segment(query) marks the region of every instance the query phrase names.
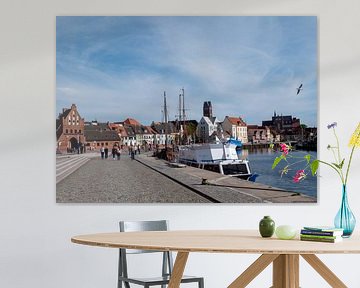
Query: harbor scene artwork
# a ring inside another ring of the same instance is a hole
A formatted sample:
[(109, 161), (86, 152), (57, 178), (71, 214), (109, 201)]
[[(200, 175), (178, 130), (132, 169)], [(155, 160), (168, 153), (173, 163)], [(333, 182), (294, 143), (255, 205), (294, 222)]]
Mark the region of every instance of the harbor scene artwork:
[(294, 156), (304, 160), (309, 154), (315, 159), (317, 155), (317, 112), (318, 108), (317, 57), (317, 18), (312, 16), (57, 16), (56, 24), (56, 203), (285, 203), (317, 203), (317, 176), (309, 176), (302, 181), (296, 181), (292, 175), (301, 168), (302, 163), (293, 163), (284, 169), (285, 160), (273, 169), (274, 159), (282, 155), (285, 143)]

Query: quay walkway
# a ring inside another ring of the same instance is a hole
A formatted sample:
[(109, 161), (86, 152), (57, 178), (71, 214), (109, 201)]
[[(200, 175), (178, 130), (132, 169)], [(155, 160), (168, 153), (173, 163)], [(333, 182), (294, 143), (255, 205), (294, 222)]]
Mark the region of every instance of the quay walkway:
[(103, 160), (98, 157), (88, 155), (86, 160), (77, 160), (81, 165), (59, 181), (56, 186), (56, 198), (58, 203), (315, 203), (317, 199), (294, 192), (290, 192), (258, 183), (251, 182), (188, 166), (179, 168), (175, 165), (171, 165), (166, 161), (152, 157), (147, 154), (135, 155), (135, 160), (131, 160), (128, 155), (122, 155), (120, 160), (107, 159)]
[(158, 159), (154, 157), (147, 157), (143, 155), (137, 158), (138, 161), (166, 176), (185, 185), (189, 188), (197, 190), (199, 194), (203, 194), (216, 200), (220, 203), (316, 203), (316, 198), (292, 191), (288, 191), (263, 184), (244, 180), (197, 168), (188, 166), (182, 168), (178, 168), (163, 160)]
[(64, 179), (78, 169), (88, 161), (92, 158), (97, 157), (99, 153), (86, 153), (82, 154), (73, 154), (57, 155), (56, 158), (56, 183), (57, 183)]
[(111, 158), (101, 160), (99, 154), (96, 158), (91, 158), (84, 164), (56, 184), (56, 199), (57, 203), (196, 203), (209, 202), (207, 199), (198, 195), (192, 191), (151, 169), (135, 160), (131, 160), (129, 155), (122, 155), (120, 160), (114, 160)]

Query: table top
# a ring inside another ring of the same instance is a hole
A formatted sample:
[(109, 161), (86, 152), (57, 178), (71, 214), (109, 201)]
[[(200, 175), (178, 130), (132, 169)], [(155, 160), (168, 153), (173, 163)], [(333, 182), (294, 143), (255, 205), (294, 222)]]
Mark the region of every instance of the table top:
[(332, 243), (301, 241), (297, 238), (290, 240), (282, 240), (275, 237), (269, 238), (262, 238), (257, 230), (192, 230), (180, 231), (132, 232), (100, 233), (96, 234), (73, 236), (71, 241), (75, 243), (93, 246), (119, 248), (150, 250), (172, 251), (195, 252), (232, 253), (267, 254), (330, 254), (353, 253), (360, 253), (360, 235), (354, 235), (350, 238), (346, 238), (342, 241), (337, 243)]

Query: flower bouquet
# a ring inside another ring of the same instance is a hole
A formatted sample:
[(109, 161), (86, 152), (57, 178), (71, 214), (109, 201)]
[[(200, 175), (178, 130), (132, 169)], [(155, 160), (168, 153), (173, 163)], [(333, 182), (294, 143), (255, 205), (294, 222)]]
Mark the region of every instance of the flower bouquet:
[(280, 162), (285, 161), (286, 163), (283, 169), (281, 169), (281, 175), (289, 173), (292, 169), (292, 166), (299, 163), (304, 162), (304, 168), (295, 171), (292, 182), (297, 183), (305, 179), (309, 175), (315, 176), (318, 170), (319, 164), (323, 164), (334, 170), (341, 180), (342, 186), (342, 203), (339, 211), (336, 216), (334, 221), (335, 227), (344, 229), (344, 235), (349, 237), (352, 233), (356, 223), (355, 218), (349, 207), (347, 197), (347, 184), (351, 165), (355, 148), (360, 148), (360, 122), (351, 137), (349, 142), (349, 146), (351, 149), (350, 155), (348, 159), (342, 157), (339, 143), (339, 139), (336, 132), (337, 123), (335, 122), (327, 126), (327, 128), (332, 130), (335, 138), (335, 145), (328, 145), (327, 148), (332, 153), (334, 160), (333, 162), (327, 162), (315, 158), (309, 154), (306, 154), (302, 157), (297, 156), (292, 153), (293, 149), (291, 146), (284, 143), (280, 143), (280, 149), (282, 154), (274, 159), (272, 169), (274, 169)]

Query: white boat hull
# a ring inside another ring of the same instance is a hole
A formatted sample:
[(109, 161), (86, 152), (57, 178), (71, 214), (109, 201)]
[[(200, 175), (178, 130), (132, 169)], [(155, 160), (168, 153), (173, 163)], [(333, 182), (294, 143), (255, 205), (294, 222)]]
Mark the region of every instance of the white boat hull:
[(221, 143), (213, 144), (208, 143), (204, 144), (197, 144), (186, 146), (179, 146), (179, 162), (192, 166), (220, 173), (222, 174), (246, 179), (252, 175), (250, 169), (248, 160), (239, 159), (234, 145), (227, 143), (225, 144)]

